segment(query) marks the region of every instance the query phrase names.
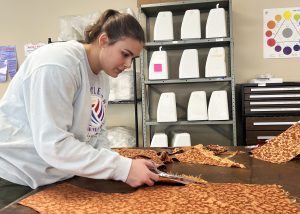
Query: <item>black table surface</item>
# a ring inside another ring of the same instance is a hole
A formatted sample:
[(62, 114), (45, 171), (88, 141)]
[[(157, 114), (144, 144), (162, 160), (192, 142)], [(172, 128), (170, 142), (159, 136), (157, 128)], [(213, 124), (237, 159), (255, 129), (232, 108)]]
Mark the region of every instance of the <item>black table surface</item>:
[[(284, 190), (288, 191), (291, 197), (296, 198), (297, 202), (300, 202), (300, 158), (296, 158), (284, 164), (275, 164), (252, 158), (249, 154), (249, 150), (247, 150), (242, 147), (230, 147), (230, 150), (242, 150), (246, 152), (235, 156), (230, 159), (246, 165), (246, 169), (221, 167), (216, 166), (184, 164), (175, 162), (167, 165), (167, 171), (179, 174), (184, 174), (196, 176), (200, 176), (205, 180), (211, 183), (234, 183), (257, 184), (277, 184), (282, 186)], [(135, 191), (135, 189), (122, 182), (107, 180), (98, 180), (80, 177), (76, 177), (62, 182), (67, 182), (77, 186), (99, 192), (118, 193), (126, 193)], [(36, 212), (30, 208), (18, 204), (17, 202), (23, 198), (23, 197), (0, 210), (0, 214), (9, 213), (9, 214), (14, 213), (31, 214)], [(25, 196), (25, 197), (43, 189), (58, 184), (53, 184), (51, 185), (42, 187), (34, 190)]]

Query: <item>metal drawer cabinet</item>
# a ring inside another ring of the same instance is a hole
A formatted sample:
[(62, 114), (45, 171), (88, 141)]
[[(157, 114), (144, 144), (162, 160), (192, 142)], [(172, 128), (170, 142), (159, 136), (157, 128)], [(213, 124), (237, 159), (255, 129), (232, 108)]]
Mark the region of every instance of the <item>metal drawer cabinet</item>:
[(251, 145), (265, 142), (267, 140), (283, 132), (292, 125), (300, 120), (300, 83), (284, 83), (280, 84), (266, 84), (262, 86), (255, 84), (242, 84), (242, 105), (243, 131), (244, 141), (246, 145)]

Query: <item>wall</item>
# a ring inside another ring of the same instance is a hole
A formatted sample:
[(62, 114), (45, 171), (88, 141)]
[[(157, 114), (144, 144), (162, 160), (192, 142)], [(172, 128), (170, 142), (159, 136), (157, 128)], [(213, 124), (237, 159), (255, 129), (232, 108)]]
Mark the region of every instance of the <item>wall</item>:
[(282, 77), (284, 81), (300, 81), (299, 69), (300, 67), (300, 58), (278, 59), (263, 59), (263, 9), (274, 8), (300, 7), (300, 0), (283, 0), (279, 1), (269, 0), (254, 0), (250, 1), (242, 0), (233, 0), (233, 26), (234, 48), (234, 64), (236, 79), (236, 83), (245, 83), (247, 80), (255, 78), (259, 74), (270, 73), (277, 77)]
[[(112, 1), (100, 0), (66, 0), (62, 1), (58, 0), (47, 1), (43, 0), (28, 0), (24, 1), (12, 0), (0, 0), (1, 9), (0, 18), (1, 33), (0, 40), (0, 45), (16, 45), (17, 50), (18, 64), (22, 63), (25, 57), (24, 54), (24, 44), (29, 42), (36, 43), (40, 42), (47, 43), (47, 38), (50, 37), (54, 40), (58, 37), (59, 31), (59, 17), (69, 15), (84, 15), (98, 11), (103, 11), (108, 8), (121, 9), (131, 7), (137, 15), (137, 5), (135, 0), (116, 0)], [(0, 83), (0, 98), (2, 97), (9, 82), (5, 83)]]

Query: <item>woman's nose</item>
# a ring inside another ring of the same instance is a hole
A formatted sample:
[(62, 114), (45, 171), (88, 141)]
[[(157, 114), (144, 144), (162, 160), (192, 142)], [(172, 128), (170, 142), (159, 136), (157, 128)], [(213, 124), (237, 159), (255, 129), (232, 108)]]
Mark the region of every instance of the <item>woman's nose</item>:
[(131, 58), (127, 58), (124, 65), (125, 68), (129, 68), (131, 66), (132, 60)]

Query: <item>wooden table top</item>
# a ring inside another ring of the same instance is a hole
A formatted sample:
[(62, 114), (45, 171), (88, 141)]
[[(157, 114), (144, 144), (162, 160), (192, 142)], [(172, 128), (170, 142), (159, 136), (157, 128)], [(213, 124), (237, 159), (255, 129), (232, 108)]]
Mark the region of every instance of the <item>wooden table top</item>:
[[(246, 153), (237, 155), (230, 159), (246, 165), (246, 169), (221, 167), (204, 165), (193, 165), (178, 163), (174, 163), (167, 165), (167, 171), (182, 174), (197, 176), (201, 175), (203, 179), (211, 183), (234, 183), (257, 184), (277, 184), (282, 186), (284, 190), (288, 191), (292, 197), (295, 197), (299, 203), (300, 201), (300, 158), (296, 158), (284, 164), (274, 164), (256, 159), (249, 156), (248, 150), (245, 149)], [(76, 177), (62, 182), (67, 182), (84, 188), (99, 192), (118, 193), (126, 193), (135, 191), (135, 189), (122, 182), (107, 180), (98, 180), (79, 177)], [(36, 212), (30, 208), (17, 204), (17, 201), (0, 210), (1, 214), (10, 213), (32, 214)], [(56, 185), (55, 183), (51, 185), (34, 190), (30, 194), (34, 194), (34, 193), (50, 186)], [(237, 147), (232, 148), (232, 150), (244, 150), (243, 148)]]

